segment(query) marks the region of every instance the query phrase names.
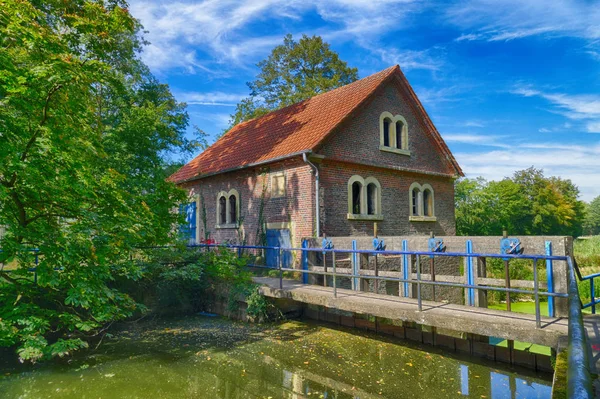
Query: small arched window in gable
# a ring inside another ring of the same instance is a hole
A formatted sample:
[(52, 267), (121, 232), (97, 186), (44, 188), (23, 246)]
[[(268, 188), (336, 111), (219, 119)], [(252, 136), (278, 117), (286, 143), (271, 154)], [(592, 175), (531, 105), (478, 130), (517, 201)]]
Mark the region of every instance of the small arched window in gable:
[(397, 120), (399, 121), (396, 121), (396, 148), (399, 149), (404, 149), (403, 142), (403, 138), (404, 124), (401, 120)]
[(359, 182), (355, 182), (353, 183), (352, 184), (352, 214), (358, 215), (361, 214), (361, 204), (362, 188), (362, 184)]
[(385, 118), (383, 122), (383, 146), (388, 147), (389, 147), (391, 142), (390, 137), (390, 128), (392, 123), (390, 118)]
[(222, 196), (220, 196), (218, 204), (219, 204), (219, 224), (223, 225), (227, 223), (227, 202), (226, 198), (223, 194)]
[(389, 112), (383, 112), (380, 116), (380, 150), (404, 155), (410, 155), (408, 143), (408, 128), (406, 120), (402, 115), (393, 115)]
[(237, 223), (237, 199), (235, 195), (230, 195), (229, 200), (229, 210), (230, 218), (229, 222), (230, 224), (235, 223)]

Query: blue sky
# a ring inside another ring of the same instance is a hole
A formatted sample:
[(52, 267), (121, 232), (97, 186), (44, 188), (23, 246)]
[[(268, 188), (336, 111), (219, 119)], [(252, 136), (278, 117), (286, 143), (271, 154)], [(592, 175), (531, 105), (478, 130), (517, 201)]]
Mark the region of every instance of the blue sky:
[(442, 2), (438, 1), (312, 0), (180, 1), (132, 0), (131, 10), (148, 32), (145, 36), (150, 43), (142, 57), (160, 80), (168, 83), (178, 100), (187, 102), (192, 123), (214, 136), (225, 128), (237, 102), (248, 94), (247, 82), (253, 80), (258, 70), (255, 63), (268, 56), (272, 48), (281, 43), (285, 34), (291, 33), (298, 39), (302, 34), (322, 36), (348, 64), (358, 68), (361, 78), (395, 64), (400, 65), (433, 121), (469, 177), (482, 176), (495, 181), (532, 165), (544, 169), (546, 174), (572, 179), (580, 189), (582, 199), (589, 201), (600, 194), (600, 1), (509, 0)]

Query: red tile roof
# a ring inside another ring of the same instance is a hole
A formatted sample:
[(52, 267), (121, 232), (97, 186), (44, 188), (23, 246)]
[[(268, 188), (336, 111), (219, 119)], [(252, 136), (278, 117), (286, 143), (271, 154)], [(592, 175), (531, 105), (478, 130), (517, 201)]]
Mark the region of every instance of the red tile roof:
[[(397, 65), (347, 85), (316, 96), (257, 118), (236, 125), (211, 146), (172, 175), (169, 180), (180, 183), (197, 178), (240, 168), (258, 163), (262, 163), (310, 151), (316, 147), (332, 131), (373, 94), (383, 83), (396, 74), (405, 79)], [(452, 157), (447, 147), (443, 144), (448, 155)]]

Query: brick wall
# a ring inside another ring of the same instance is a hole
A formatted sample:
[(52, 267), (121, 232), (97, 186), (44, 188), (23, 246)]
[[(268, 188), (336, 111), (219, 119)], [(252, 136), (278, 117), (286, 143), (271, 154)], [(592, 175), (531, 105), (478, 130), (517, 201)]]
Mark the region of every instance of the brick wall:
[[(347, 215), (348, 181), (351, 176), (357, 174), (364, 178), (372, 176), (378, 180), (382, 188), (382, 209), (383, 221), (378, 221), (378, 232), (379, 236), (388, 235), (397, 235), (428, 234), (431, 230), (437, 235), (455, 235), (454, 192), (453, 180), (448, 178), (409, 173), (392, 170), (325, 160), (320, 166), (321, 183), (323, 188), (322, 209), (324, 209), (322, 229), (329, 236), (336, 236), (373, 235), (373, 221), (348, 220)], [(436, 222), (409, 222), (410, 205), (409, 188), (414, 181), (420, 184), (430, 184), (434, 191)]]
[[(453, 170), (438, 147), (403, 88), (395, 83), (382, 88), (360, 112), (354, 115), (326, 140), (317, 153), (326, 156), (319, 166), (321, 177), (321, 231), (330, 236), (373, 235), (373, 221), (348, 220), (348, 179), (356, 174), (364, 178), (375, 177), (382, 186), (382, 208), (383, 220), (378, 222), (379, 235), (399, 235), (428, 234), (431, 230), (437, 235), (455, 235)], [(294, 246), (299, 246), (301, 238), (313, 236), (315, 228), (314, 213), (314, 177), (309, 166), (304, 163), (300, 156), (289, 160), (271, 164), (264, 168), (252, 168), (205, 178), (188, 185), (192, 195), (203, 193), (208, 219), (208, 229), (210, 236), (220, 242), (227, 240), (238, 242), (243, 235), (248, 244), (256, 244), (256, 235), (263, 182), (270, 186), (272, 173), (286, 171), (286, 195), (282, 198), (270, 198), (270, 188), (266, 191), (264, 217), (265, 223), (292, 222), (292, 241)], [(410, 156), (380, 150), (380, 116), (383, 111), (401, 115), (407, 120)], [(410, 209), (409, 188), (413, 182), (431, 185), (434, 191), (436, 222), (409, 222)], [(242, 229), (216, 229), (216, 198), (219, 191), (228, 191), (233, 188), (240, 193), (240, 213), (243, 220)], [(201, 221), (199, 238), (205, 236)]]
[[(364, 178), (371, 176), (376, 178), (382, 186), (382, 212), (384, 220), (378, 222), (379, 235), (428, 234), (430, 230), (439, 235), (455, 235), (454, 192), (453, 179), (450, 177), (454, 172), (445, 161), (445, 157), (438, 147), (403, 91), (398, 85), (389, 85), (380, 90), (371, 102), (364, 107), (360, 112), (343, 125), (327, 140), (318, 153), (326, 157), (320, 166), (323, 191), (322, 196), (322, 229), (329, 236), (373, 235), (373, 221), (347, 220), (348, 179), (356, 174)], [(380, 140), (380, 115), (386, 111), (394, 115), (400, 114), (406, 119), (408, 128), (410, 156), (379, 150)], [(414, 181), (420, 184), (430, 184), (434, 190), (436, 222), (409, 222), (410, 205), (409, 188)]]
[[(205, 205), (199, 204), (198, 211), (201, 215), (202, 206), (206, 207), (207, 221), (207, 229), (211, 238), (219, 242), (230, 241), (239, 243), (243, 236), (248, 245), (255, 245), (261, 200), (263, 189), (263, 183), (267, 185), (264, 198), (264, 204), (263, 219), (264, 223), (278, 223), (293, 222), (291, 231), (293, 245), (300, 245), (300, 238), (313, 235), (314, 198), (311, 193), (314, 189), (313, 177), (309, 166), (300, 157), (271, 164), (264, 167), (250, 168), (209, 177), (190, 183), (186, 186), (192, 197), (201, 194)], [(221, 191), (227, 192), (231, 189), (235, 189), (239, 192), (241, 225), (240, 229), (226, 228), (216, 228), (217, 220), (217, 194)], [(271, 176), (281, 171), (285, 172), (286, 194), (283, 198), (271, 198)], [(199, 220), (199, 238), (205, 237), (203, 222)]]
[[(354, 116), (329, 137), (319, 152), (328, 159), (343, 160), (349, 162), (408, 169), (430, 173), (454, 174), (448, 163), (429, 132), (421, 123), (421, 119), (414, 110), (403, 91), (395, 85), (388, 85), (380, 90), (368, 104), (358, 114)], [(408, 148), (411, 152), (411, 156), (387, 152), (379, 150), (380, 140), (380, 115), (386, 111), (394, 115), (400, 114), (406, 119), (408, 127)]]

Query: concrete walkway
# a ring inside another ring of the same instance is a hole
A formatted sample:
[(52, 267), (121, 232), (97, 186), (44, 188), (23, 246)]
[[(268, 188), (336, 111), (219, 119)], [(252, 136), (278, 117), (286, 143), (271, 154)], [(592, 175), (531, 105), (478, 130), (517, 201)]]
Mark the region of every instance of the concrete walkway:
[[(418, 312), (417, 299), (341, 289), (337, 289), (337, 299), (333, 294), (333, 288), (314, 285), (306, 285), (294, 280), (284, 280), (281, 290), (278, 278), (256, 277), (255, 282), (263, 285), (261, 291), (263, 295), (275, 298), (287, 298), (295, 301), (344, 311), (409, 322), (413, 322), (423, 325), (480, 335), (528, 342), (557, 348), (560, 337), (568, 334), (567, 319), (542, 317), (542, 328), (536, 328), (535, 314), (510, 313), (505, 311), (428, 301), (422, 301), (422, 311)], [(600, 318), (586, 319), (586, 325), (590, 332), (595, 331), (597, 340), (590, 340), (591, 344), (597, 344), (596, 359), (600, 359)]]

